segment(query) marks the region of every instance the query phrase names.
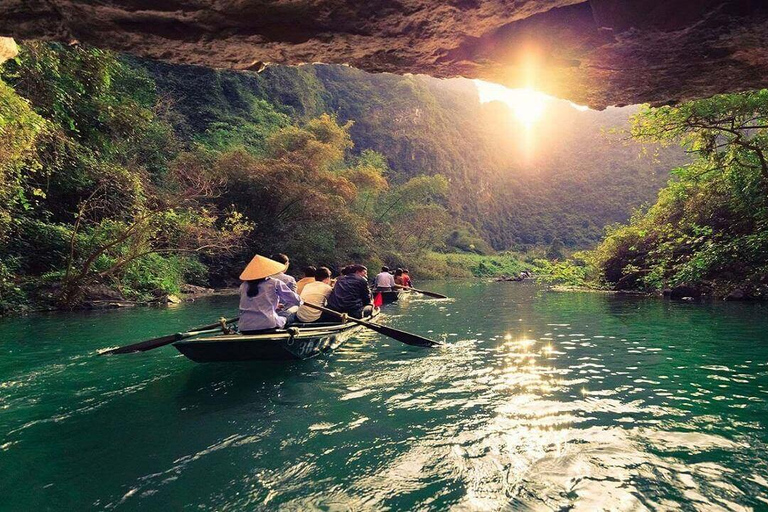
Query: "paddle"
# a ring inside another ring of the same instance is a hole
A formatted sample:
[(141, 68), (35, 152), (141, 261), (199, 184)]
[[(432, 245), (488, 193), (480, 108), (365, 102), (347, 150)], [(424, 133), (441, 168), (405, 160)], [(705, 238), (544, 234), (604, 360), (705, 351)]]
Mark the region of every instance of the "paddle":
[(433, 292), (417, 289), (396, 284), (395, 287), (416, 292), (430, 297), (444, 299), (448, 298), (447, 296)]
[[(219, 322), (214, 324), (196, 328), (186, 332), (177, 333), (160, 337), (113, 349), (102, 352), (98, 355), (113, 354), (122, 354), (147, 351), (167, 345), (200, 334), (220, 328), (222, 324)], [(232, 319), (226, 320), (226, 324), (235, 323), (238, 319), (237, 317)]]
[(406, 344), (415, 346), (430, 347), (443, 344), (442, 343), (425, 338), (418, 335), (412, 334), (379, 324), (372, 323), (367, 321), (355, 318), (324, 307), (319, 305), (307, 302), (303, 302), (304, 305), (336, 316), (341, 318), (345, 316), (347, 320), (358, 324), (368, 328)]

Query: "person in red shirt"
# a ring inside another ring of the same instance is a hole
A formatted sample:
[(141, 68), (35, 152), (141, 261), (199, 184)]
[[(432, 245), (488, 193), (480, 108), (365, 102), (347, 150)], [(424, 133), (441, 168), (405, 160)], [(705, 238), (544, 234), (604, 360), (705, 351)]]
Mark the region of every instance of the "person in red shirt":
[(402, 285), (406, 287), (411, 288), (413, 287), (411, 279), (409, 275), (408, 269), (403, 269), (402, 274)]

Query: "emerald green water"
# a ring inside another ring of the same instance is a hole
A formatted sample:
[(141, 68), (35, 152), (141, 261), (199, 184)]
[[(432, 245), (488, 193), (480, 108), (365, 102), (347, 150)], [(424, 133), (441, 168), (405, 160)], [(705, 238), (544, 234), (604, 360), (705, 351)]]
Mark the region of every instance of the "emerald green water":
[(443, 349), (412, 348), (365, 332), (327, 358), (302, 362), (198, 365), (183, 358), (171, 346), (141, 355), (97, 357), (94, 351), (202, 324), (235, 313), (236, 297), (219, 297), (166, 309), (137, 309), (84, 314), (51, 314), (0, 320), (0, 510), (288, 510), (319, 509), (341, 510), (656, 509), (768, 509), (768, 307), (754, 304), (694, 304), (580, 293), (553, 293), (525, 283), (430, 282), (428, 288), (453, 297), (448, 301), (413, 299), (385, 308), (385, 324), (448, 341)]

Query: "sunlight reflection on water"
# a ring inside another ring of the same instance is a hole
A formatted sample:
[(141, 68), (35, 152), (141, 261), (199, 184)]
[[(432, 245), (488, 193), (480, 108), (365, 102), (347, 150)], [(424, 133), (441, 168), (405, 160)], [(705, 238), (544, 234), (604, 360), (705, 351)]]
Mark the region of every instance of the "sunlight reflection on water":
[[(675, 305), (659, 301), (615, 300), (600, 296), (546, 294), (534, 287), (486, 284), (441, 284), (455, 301), (443, 302), (413, 298), (389, 309), (381, 321), (393, 327), (447, 339), (449, 345), (432, 350), (414, 349), (366, 331), (328, 358), (296, 364), (193, 365), (170, 350), (126, 358), (92, 358), (87, 354), (103, 345), (105, 332), (113, 343), (125, 328), (124, 318), (113, 316), (90, 328), (79, 321), (71, 330), (86, 346), (43, 338), (35, 345), (4, 345), (7, 357), (0, 361), (1, 452), (9, 467), (0, 478), (0, 492), (24, 484), (34, 493), (9, 493), (12, 509), (36, 509), (54, 503), (66, 509), (168, 510), (191, 504), (203, 510), (279, 509), (391, 510), (672, 510), (677, 509), (744, 510), (768, 507), (767, 409), (768, 381), (768, 319), (749, 307)], [(163, 312), (137, 311), (134, 318), (161, 317)], [(42, 361), (48, 347), (60, 352)], [(196, 322), (201, 313), (193, 309), (189, 314)]]

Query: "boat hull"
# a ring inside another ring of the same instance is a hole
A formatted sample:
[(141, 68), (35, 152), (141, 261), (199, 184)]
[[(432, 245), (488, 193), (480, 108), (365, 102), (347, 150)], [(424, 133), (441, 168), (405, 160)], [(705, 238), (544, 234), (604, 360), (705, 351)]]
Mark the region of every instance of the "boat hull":
[(262, 360), (266, 361), (285, 360), (301, 360), (313, 358), (336, 349), (362, 327), (351, 322), (346, 324), (325, 324), (321, 325), (301, 324), (295, 326), (296, 330), (292, 336), (287, 330), (277, 330), (256, 334), (239, 334), (219, 335), (175, 342), (174, 347), (186, 357), (196, 362), (230, 362)]
[(374, 294), (380, 293), (382, 297), (382, 304), (390, 304), (398, 300), (401, 292), (396, 290), (389, 290), (387, 291), (373, 291)]

